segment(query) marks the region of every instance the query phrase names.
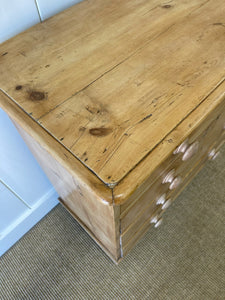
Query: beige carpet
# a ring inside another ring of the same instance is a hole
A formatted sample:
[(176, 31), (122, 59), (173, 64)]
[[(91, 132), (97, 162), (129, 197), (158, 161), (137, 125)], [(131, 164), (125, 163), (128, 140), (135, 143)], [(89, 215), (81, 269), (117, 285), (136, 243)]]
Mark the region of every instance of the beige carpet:
[(177, 199), (164, 215), (164, 221), (160, 228), (156, 229), (152, 228), (124, 260), (117, 267), (111, 261), (69, 214), (59, 205), (46, 217), (38, 224), (0, 259), (0, 299), (118, 299), (211, 299), (225, 299), (225, 181), (225, 147), (223, 147), (221, 156), (214, 162), (209, 162), (201, 172)]

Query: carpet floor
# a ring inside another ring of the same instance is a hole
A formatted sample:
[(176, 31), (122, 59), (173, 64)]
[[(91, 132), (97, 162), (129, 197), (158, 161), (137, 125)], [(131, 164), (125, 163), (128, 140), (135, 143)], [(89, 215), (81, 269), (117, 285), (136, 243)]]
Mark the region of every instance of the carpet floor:
[(0, 300), (23, 299), (164, 299), (193, 299), (210, 300), (225, 299), (225, 166), (225, 145), (219, 157), (214, 161), (208, 163), (175, 201), (164, 215), (163, 223), (158, 229), (151, 228), (143, 238), (122, 262), (117, 266), (113, 263), (61, 205), (57, 206), (5, 254), (0, 259)]

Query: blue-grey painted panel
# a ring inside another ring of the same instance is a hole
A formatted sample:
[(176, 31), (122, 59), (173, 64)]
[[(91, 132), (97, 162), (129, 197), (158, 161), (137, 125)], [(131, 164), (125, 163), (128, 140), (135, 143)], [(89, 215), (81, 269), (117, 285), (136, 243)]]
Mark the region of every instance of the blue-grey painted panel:
[(26, 145), (19, 134), (9, 118), (4, 111), (0, 109), (0, 180), (10, 187), (19, 197), (31, 207), (35, 205), (36, 201), (44, 196), (52, 188), (51, 184)]
[(0, 238), (8, 228), (12, 226), (14, 222), (20, 218), (25, 212), (29, 210), (29, 208), (22, 202), (9, 190), (0, 182)]
[(34, 0), (0, 0), (0, 43), (25, 30), (35, 24), (40, 22), (39, 14)]
[(83, 0), (37, 0), (37, 2), (40, 14), (42, 20), (44, 20), (52, 16), (69, 7), (82, 1)]
[[(47, 197), (48, 198), (43, 199), (43, 201), (39, 201), (35, 207), (35, 208), (29, 210), (24, 212), (20, 217), (13, 222), (12, 223), (10, 227), (8, 222), (7, 232), (4, 232), (5, 234), (0, 235), (0, 256), (1, 256), (16, 242), (28, 231), (39, 221), (54, 207), (58, 204), (56, 192), (52, 189), (49, 193)], [(13, 205), (13, 201), (11, 204)], [(1, 212), (0, 210), (0, 214), (1, 216)], [(8, 200), (10, 200), (9, 197)], [(16, 227), (15, 225), (16, 222)]]

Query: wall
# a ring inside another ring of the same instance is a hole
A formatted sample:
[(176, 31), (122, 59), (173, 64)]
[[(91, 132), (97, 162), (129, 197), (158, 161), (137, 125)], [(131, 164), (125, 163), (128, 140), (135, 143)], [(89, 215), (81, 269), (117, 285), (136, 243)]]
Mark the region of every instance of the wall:
[[(58, 195), (23, 141), (8, 117), (3, 110), (0, 109), (0, 203), (0, 256), (4, 253), (20, 238), (58, 203)], [(0, 43), (1, 43), (17, 34), (67, 8), (79, 2), (79, 0), (0, 0)]]
[(58, 203), (58, 195), (34, 158), (9, 118), (4, 111), (0, 109), (0, 192), (0, 256), (4, 253), (20, 238)]
[(0, 0), (0, 43), (1, 43), (15, 35), (38, 23), (71, 6), (81, 1), (79, 0)]

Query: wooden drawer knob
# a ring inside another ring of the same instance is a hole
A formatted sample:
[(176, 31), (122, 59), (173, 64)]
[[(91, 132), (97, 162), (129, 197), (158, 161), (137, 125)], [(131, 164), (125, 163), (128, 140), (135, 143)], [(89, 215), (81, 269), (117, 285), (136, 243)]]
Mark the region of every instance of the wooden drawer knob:
[(166, 194), (161, 195), (156, 201), (156, 204), (159, 205), (163, 205), (166, 201)]
[(216, 151), (216, 149), (212, 149), (208, 154), (208, 158), (211, 160), (215, 160), (218, 156), (220, 153), (219, 151)]
[(174, 179), (175, 172), (174, 168), (173, 170), (169, 171), (165, 177), (163, 178), (162, 182), (163, 184), (168, 183), (172, 183)]
[(169, 188), (171, 190), (175, 189), (181, 184), (182, 180), (182, 178), (180, 176), (174, 177), (175, 173), (175, 170), (174, 169), (170, 171), (164, 178), (162, 182), (163, 184), (168, 183), (170, 183)]
[(178, 188), (178, 187), (181, 183), (182, 182), (182, 178), (179, 176), (175, 178), (174, 179), (171, 183), (169, 187), (170, 190), (174, 190), (174, 189)]
[(188, 147), (189, 145), (188, 140), (186, 140), (176, 148), (173, 153), (174, 154), (184, 153)]
[(162, 218), (157, 215), (155, 216), (152, 218), (151, 217), (150, 223), (154, 224), (154, 225), (155, 228), (159, 227), (162, 223)]
[(162, 218), (161, 218), (157, 221), (158, 222), (154, 224), (155, 229), (156, 228), (159, 227), (162, 223)]
[(171, 199), (168, 199), (162, 206), (162, 210), (166, 210), (171, 204), (172, 203)]
[(171, 199), (166, 200), (166, 194), (163, 194), (163, 195), (159, 197), (156, 201), (157, 206), (158, 205), (162, 205), (162, 210), (164, 210), (168, 208), (172, 202)]
[(197, 141), (193, 143), (186, 149), (186, 150), (183, 155), (182, 160), (185, 161), (189, 160), (191, 158), (198, 152), (199, 146), (199, 142)]

